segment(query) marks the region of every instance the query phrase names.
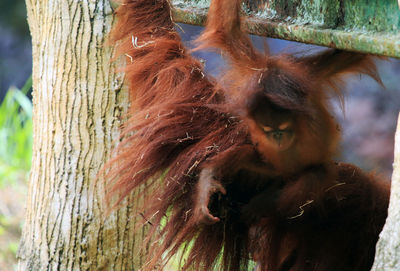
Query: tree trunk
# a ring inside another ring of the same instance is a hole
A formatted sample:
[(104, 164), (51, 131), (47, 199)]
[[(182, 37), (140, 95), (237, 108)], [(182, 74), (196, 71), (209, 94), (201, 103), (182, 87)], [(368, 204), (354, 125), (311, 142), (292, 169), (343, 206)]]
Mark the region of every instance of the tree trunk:
[(388, 213), (388, 218), (378, 241), (374, 265), (373, 266), (372, 271), (396, 271), (400, 270), (400, 113), (399, 115), (395, 140), (395, 148), (393, 170), (391, 188), (391, 194)]
[(106, 37), (111, 27), (113, 20), (112, 9), (108, 0), (91, 1), (87, 0), (26, 0), (33, 47), (33, 62), (34, 146), (25, 224), (18, 254), (19, 260), (19, 270), (133, 270), (141, 260), (139, 256), (134, 259), (133, 254), (140, 246), (142, 234), (134, 234), (133, 227), (135, 220), (130, 211), (130, 205), (108, 216), (104, 216), (105, 211), (102, 182), (96, 181), (96, 176), (113, 147), (111, 142), (117, 142), (119, 136), (118, 129), (127, 107), (127, 91), (122, 90), (122, 78), (115, 73), (115, 68), (111, 61), (112, 49), (105, 46)]

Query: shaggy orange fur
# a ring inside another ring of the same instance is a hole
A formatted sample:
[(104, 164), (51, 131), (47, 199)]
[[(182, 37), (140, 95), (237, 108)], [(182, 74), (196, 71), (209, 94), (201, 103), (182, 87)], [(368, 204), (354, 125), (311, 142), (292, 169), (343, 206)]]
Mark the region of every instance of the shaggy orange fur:
[(221, 52), (231, 66), (222, 80), (217, 81), (204, 73), (201, 63), (188, 53), (175, 29), (171, 16), (171, 8), (167, 0), (124, 0), (115, 13), (118, 19), (110, 39), (117, 44), (118, 54), (126, 58), (126, 80), (130, 87), (130, 117), (123, 129), (123, 139), (117, 150), (117, 155), (107, 166), (108, 198), (117, 197), (117, 205), (134, 190), (144, 184), (146, 197), (138, 211), (151, 226), (147, 236), (157, 236), (158, 245), (150, 245), (149, 261), (143, 269), (150, 270), (156, 266), (161, 268), (179, 250), (187, 251), (187, 258), (180, 270), (212, 270), (220, 262), (222, 270), (246, 270), (250, 259), (256, 260), (261, 271), (298, 271), (369, 270), (373, 259), (375, 243), (385, 220), (389, 191), (388, 184), (362, 172), (353, 165), (332, 162), (339, 138), (338, 125), (330, 113), (329, 97), (339, 95), (344, 74), (365, 73), (379, 81), (372, 56), (335, 50), (329, 50), (310, 56), (282, 55), (274, 56), (256, 51), (243, 29), (240, 14), (241, 0), (212, 0), (206, 28), (198, 40), (199, 48), (213, 48)]

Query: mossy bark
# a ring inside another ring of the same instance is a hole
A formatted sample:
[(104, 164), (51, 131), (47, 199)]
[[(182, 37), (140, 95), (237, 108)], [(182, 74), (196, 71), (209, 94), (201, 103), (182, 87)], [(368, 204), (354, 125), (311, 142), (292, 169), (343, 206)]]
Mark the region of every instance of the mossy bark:
[[(301, 0), (249, 0), (245, 6), (245, 12), (249, 15), (245, 22), (249, 33), (257, 35), (325, 46), (346, 50), (400, 58), (400, 10), (395, 1), (379, 1), (357, 0), (350, 1), (338, 0), (315, 0), (311, 1)], [(174, 6), (173, 17), (176, 22), (200, 25), (204, 24), (210, 0), (171, 0)]]

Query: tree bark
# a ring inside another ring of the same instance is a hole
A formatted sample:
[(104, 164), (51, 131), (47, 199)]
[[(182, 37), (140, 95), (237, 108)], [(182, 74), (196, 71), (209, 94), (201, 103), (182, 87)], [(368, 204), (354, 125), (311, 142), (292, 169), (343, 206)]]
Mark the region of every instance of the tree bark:
[(388, 213), (388, 217), (387, 219), (379, 240), (377, 244), (374, 264), (371, 270), (374, 271), (396, 271), (400, 270), (400, 113), (399, 115), (395, 139), (395, 145), (393, 169), (391, 188), (391, 193)]
[(141, 244), (142, 234), (135, 234), (133, 228), (136, 220), (131, 214), (131, 204), (106, 217), (105, 210), (102, 182), (96, 181), (96, 176), (103, 165), (113, 146), (112, 142), (118, 142), (121, 120), (127, 109), (127, 91), (122, 89), (122, 77), (115, 72), (115, 68), (110, 59), (112, 55), (112, 48), (105, 46), (106, 37), (112, 25), (113, 19), (112, 9), (108, 0), (63, 0), (26, 0), (29, 26), (31, 31), (33, 48), (33, 65), (34, 145), (26, 213), (26, 220), (18, 254), (19, 260), (19, 270), (134, 270), (134, 266), (140, 265), (141, 258), (132, 256)]

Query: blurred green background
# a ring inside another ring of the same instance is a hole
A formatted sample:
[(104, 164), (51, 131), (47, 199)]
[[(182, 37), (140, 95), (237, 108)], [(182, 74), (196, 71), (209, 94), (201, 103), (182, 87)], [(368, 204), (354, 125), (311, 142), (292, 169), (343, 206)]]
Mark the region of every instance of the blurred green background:
[(16, 270), (16, 253), (21, 233), (24, 206), (27, 192), (27, 183), (31, 162), (32, 150), (32, 104), (30, 98), (31, 87), (32, 83), (30, 78), (32, 63), (30, 37), (26, 17), (25, 1), (1, 0), (0, 5), (0, 130), (0, 271)]
[[(14, 1), (8, 0), (1, 0), (0, 5), (0, 178), (0, 271), (16, 270), (16, 256), (23, 220), (23, 213), (27, 190), (27, 185), (32, 153), (32, 131), (31, 74), (32, 64), (30, 35), (26, 20), (25, 2), (21, 0)], [(348, 84), (349, 94), (346, 100), (345, 116), (339, 111), (337, 115), (343, 127), (342, 160), (353, 162), (367, 170), (373, 170), (385, 175), (389, 180), (392, 171), (393, 153), (393, 139), (396, 121), (400, 106), (400, 61), (393, 59), (389, 61), (379, 61), (379, 70), (386, 88), (385, 90), (369, 78), (352, 78)], [(314, 47), (275, 39), (266, 39), (273, 52), (296, 49), (305, 50)], [(199, 56), (207, 60), (207, 70), (212, 74), (216, 74), (222, 61), (218, 56), (205, 52), (198, 52)], [(184, 40), (190, 40), (202, 30), (198, 27), (181, 25), (185, 32), (181, 33)], [(260, 45), (266, 40), (258, 37), (252, 37), (255, 43)]]

